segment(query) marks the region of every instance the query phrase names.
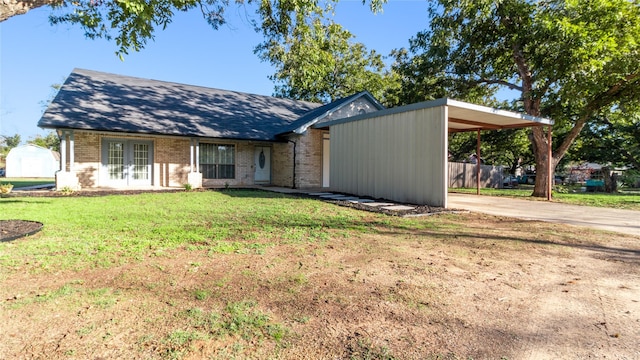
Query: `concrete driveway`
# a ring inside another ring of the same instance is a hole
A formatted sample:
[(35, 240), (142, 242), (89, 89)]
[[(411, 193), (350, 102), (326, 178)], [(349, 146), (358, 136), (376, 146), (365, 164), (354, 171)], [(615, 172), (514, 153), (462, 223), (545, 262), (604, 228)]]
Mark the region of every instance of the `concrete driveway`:
[(474, 212), (479, 212), (493, 215), (515, 217), (530, 220), (536, 220), (582, 226), (640, 236), (640, 211), (572, 205), (552, 202), (515, 199), (514, 198), (471, 195), (467, 194), (448, 193), (448, 207), (454, 209), (464, 209)]

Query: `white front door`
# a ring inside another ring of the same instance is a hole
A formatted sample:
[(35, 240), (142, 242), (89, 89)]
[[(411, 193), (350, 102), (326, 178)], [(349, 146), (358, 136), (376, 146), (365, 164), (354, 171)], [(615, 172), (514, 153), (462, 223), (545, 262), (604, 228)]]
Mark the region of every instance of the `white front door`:
[(271, 179), (270, 174), (271, 174), (270, 167), (270, 152), (271, 148), (267, 147), (255, 147), (254, 166), (255, 170), (254, 182), (256, 183), (269, 184)]
[(323, 140), (323, 147), (322, 170), (322, 187), (330, 187), (330, 142), (329, 138), (324, 137)]

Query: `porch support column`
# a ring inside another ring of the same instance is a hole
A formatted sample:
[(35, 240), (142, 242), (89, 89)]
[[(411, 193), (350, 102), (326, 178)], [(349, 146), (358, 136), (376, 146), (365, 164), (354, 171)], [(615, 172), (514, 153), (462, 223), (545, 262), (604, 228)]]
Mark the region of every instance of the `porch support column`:
[(195, 172), (200, 172), (199, 167), (199, 140), (197, 139), (195, 139)]
[(62, 172), (66, 172), (67, 170), (67, 138), (66, 131), (62, 131), (60, 134), (60, 171)]
[(74, 172), (75, 153), (74, 138), (74, 132), (70, 130), (68, 134), (69, 138), (69, 172)]
[(190, 171), (191, 173), (194, 172), (194, 140), (192, 137), (190, 140), (190, 152), (189, 150), (190, 156)]
[(187, 176), (188, 176), (187, 183), (193, 188), (203, 188), (203, 180), (202, 175), (199, 171), (199, 140), (191, 137), (190, 142), (190, 171)]
[(480, 150), (481, 142), (480, 129), (478, 129), (477, 132), (477, 136), (476, 157), (476, 177), (477, 195), (481, 194), (480, 193), (480, 187), (481, 179), (480, 181), (481, 171), (481, 160), (480, 155), (481, 157)]
[(547, 133), (548, 140), (548, 144), (547, 167), (548, 174), (547, 185), (547, 200), (551, 202), (552, 194), (552, 182), (554, 178), (553, 173), (553, 169), (552, 162), (553, 164), (552, 151), (552, 127), (550, 124), (548, 127), (548, 135)]
[[(59, 132), (60, 140), (61, 159), (60, 160), (60, 171), (56, 172), (55, 178), (56, 180), (56, 189), (60, 190), (64, 189), (79, 190), (80, 186), (79, 180), (74, 170), (75, 155), (74, 153), (75, 149), (74, 142), (74, 134), (72, 130), (63, 130)], [(69, 159), (67, 164), (67, 153)], [(68, 171), (67, 169), (67, 165), (68, 163)]]

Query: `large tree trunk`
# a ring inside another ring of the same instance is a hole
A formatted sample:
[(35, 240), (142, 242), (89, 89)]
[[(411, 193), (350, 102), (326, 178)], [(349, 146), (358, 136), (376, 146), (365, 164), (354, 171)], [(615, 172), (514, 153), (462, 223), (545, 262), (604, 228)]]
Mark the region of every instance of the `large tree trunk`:
[(617, 192), (617, 174), (612, 174), (611, 168), (607, 166), (606, 166), (602, 168), (603, 177), (604, 181), (604, 191), (608, 193), (613, 193)]
[(47, 5), (57, 4), (63, 2), (63, 0), (33, 0), (29, 1), (13, 0), (0, 0), (0, 22), (4, 21), (13, 16), (27, 13), (29, 10), (33, 9)]
[[(529, 135), (532, 144), (535, 161), (536, 171), (534, 190), (532, 196), (537, 197), (547, 197), (548, 191), (548, 181), (549, 177), (548, 164), (548, 139), (543, 127), (534, 127)], [(551, 161), (552, 161), (551, 171), (554, 171), (556, 163), (555, 159), (552, 157)], [(552, 180), (553, 178), (553, 172), (552, 174)]]

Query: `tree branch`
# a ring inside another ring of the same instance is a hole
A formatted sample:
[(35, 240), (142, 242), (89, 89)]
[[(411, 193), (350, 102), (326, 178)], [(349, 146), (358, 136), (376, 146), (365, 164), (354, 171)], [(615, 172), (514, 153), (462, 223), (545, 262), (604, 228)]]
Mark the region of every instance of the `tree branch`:
[(496, 84), (505, 86), (513, 90), (524, 91), (523, 87), (519, 85), (514, 84), (507, 81), (494, 79), (488, 79), (482, 78), (476, 81), (476, 83), (481, 84), (479, 83), (487, 84)]
[(30, 1), (22, 0), (0, 0), (0, 22), (4, 21), (13, 16), (20, 15), (27, 13), (29, 10), (48, 5), (59, 4), (64, 0), (34, 0)]
[(620, 93), (626, 89), (625, 85), (632, 86), (630, 83), (640, 80), (640, 71), (626, 76), (603, 92), (594, 96), (584, 108), (575, 124), (556, 151), (554, 158), (558, 160), (564, 156), (571, 145), (578, 136), (586, 123), (595, 113), (604, 107), (612, 104)]

